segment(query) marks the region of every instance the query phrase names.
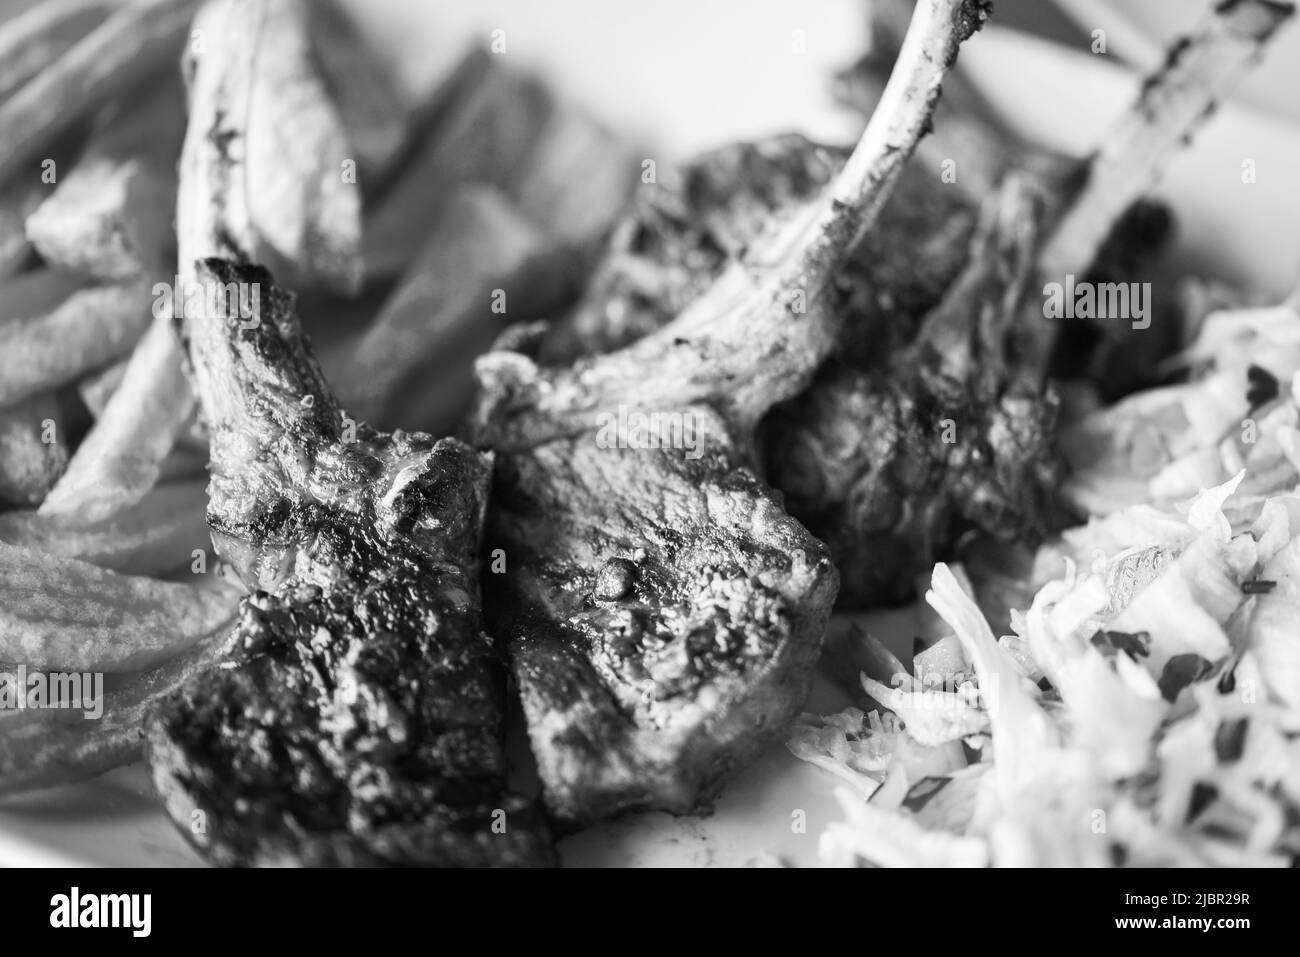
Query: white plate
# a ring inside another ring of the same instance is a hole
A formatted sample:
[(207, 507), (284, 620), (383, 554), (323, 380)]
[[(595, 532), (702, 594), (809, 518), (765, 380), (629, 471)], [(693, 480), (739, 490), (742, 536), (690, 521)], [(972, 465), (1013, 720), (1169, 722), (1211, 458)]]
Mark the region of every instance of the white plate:
[[(476, 4), (406, 0), (352, 0), (373, 33), (406, 69), (411, 89), (427, 89), (468, 43), (487, 43), (492, 29), (506, 30), (507, 54), (536, 67), (653, 146), (647, 155), (672, 159), (721, 142), (792, 128), (835, 140), (851, 136), (853, 120), (832, 106), (826, 76), (855, 57), (863, 39), (857, 0), (804, 4), (791, 0), (660, 0), (652, 4), (611, 4), (604, 0), (478, 0)], [(1176, 208), (1185, 250), (1211, 272), (1251, 282), (1280, 294), (1294, 286), (1300, 255), (1300, 185), (1291, 174), (1300, 156), (1300, 134), (1265, 112), (1233, 105), (1219, 111), (1158, 192)], [(817, 836), (839, 813), (832, 796), (836, 779), (776, 748), (728, 787), (713, 815), (694, 819), (647, 813), (594, 828), (561, 843), (565, 863), (676, 866), (745, 864), (764, 851), (800, 865), (816, 864)], [(139, 765), (0, 808), (0, 864), (193, 865), (200, 860), (165, 818)], [(1136, 89), (1136, 79), (1107, 59), (1056, 47), (991, 26), (967, 45), (960, 58), (1017, 128), (1074, 154), (1085, 152)], [(912, 630), (908, 611), (870, 617), (872, 630), (909, 654)], [(814, 694), (809, 710), (838, 710), (845, 697), (823, 683)], [(1240, 183), (1240, 159), (1255, 158), (1260, 181), (1251, 187)], [(805, 53), (792, 52), (795, 30), (804, 31)], [(800, 811), (807, 826), (796, 828)]]

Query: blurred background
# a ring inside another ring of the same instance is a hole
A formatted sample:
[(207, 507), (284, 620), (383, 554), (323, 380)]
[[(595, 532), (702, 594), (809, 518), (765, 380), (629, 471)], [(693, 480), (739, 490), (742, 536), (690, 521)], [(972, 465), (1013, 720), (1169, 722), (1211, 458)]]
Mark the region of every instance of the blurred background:
[[(466, 46), (490, 46), (494, 31), (504, 31), (505, 56), (543, 72), (607, 120), (638, 136), (656, 158), (670, 160), (729, 141), (793, 129), (833, 142), (855, 138), (860, 120), (834, 104), (830, 76), (860, 55), (867, 43), (865, 0), (661, 0), (652, 4), (616, 4), (592, 0), (348, 0), (348, 5), (403, 72), (403, 80), (414, 96), (426, 92), (451, 69)], [(961, 53), (960, 66), (1014, 130), (1069, 154), (1084, 154), (1104, 136), (1109, 121), (1133, 95), (1141, 75), (1159, 64), (1169, 43), (1196, 23), (1212, 5), (1206, 0), (995, 0), (993, 22)], [(1226, 108), (1204, 128), (1193, 146), (1176, 160), (1156, 194), (1170, 202), (1179, 216), (1178, 250), (1192, 269), (1258, 288), (1265, 295), (1281, 296), (1294, 286), (1300, 267), (1300, 192), (1293, 173), (1300, 151), (1300, 26), (1292, 22)], [(1258, 182), (1244, 186), (1239, 175), (1243, 157), (1257, 161)], [(1105, 30), (1106, 54), (1091, 53), (1093, 30)]]

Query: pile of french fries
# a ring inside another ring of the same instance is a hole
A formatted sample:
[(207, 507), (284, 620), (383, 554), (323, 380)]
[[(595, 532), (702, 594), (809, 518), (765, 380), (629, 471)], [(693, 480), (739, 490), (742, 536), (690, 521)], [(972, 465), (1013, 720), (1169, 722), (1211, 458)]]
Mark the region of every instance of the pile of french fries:
[(190, 224), (176, 193), (184, 140), (209, 133), (186, 128), (186, 99), (225, 93), (187, 88), (183, 61), (235, 51), (248, 60), (247, 230), (252, 256), (305, 298), (304, 318), (332, 383), (354, 416), (382, 426), (448, 431), (470, 397), (470, 363), (509, 323), (537, 318), (570, 295), (603, 234), (630, 194), (641, 165), (629, 143), (526, 73), (483, 51), (473, 51), (425, 98), (406, 92), (345, 11), (331, 0), (44, 0), (0, 21), (0, 669), (109, 674), (102, 719), (87, 722), (76, 710), (0, 711), (0, 796), (81, 779), (134, 759), (139, 753), (141, 720), (150, 702), (214, 659), (238, 607), (239, 591), (214, 554), (205, 522), (207, 449), (172, 316), (193, 264), (176, 259)]

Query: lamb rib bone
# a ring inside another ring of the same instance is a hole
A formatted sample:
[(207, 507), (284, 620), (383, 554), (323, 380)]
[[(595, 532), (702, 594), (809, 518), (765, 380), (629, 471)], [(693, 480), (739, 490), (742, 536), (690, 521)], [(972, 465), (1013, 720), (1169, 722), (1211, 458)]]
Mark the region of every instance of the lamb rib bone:
[[(1053, 475), (1052, 403), (1036, 398), (1056, 326), (1026, 314), (1007, 328), (1006, 344), (1021, 360), (986, 349), (983, 374), (1000, 368), (1010, 390), (972, 402), (973, 391), (908, 345), (918, 318), (933, 309), (930, 334), (968, 354), (980, 313), (959, 297), (937, 309), (945, 287), (983, 283), (991, 260), (972, 254), (964, 272), (967, 209), (1008, 160), (988, 161), (1006, 139), (989, 121), (955, 115), (940, 104), (936, 135), (922, 143), (877, 222), (842, 273), (837, 308), (845, 317), (836, 355), (801, 394), (773, 410), (762, 427), (768, 479), (785, 493), (789, 510), (828, 543), (843, 575), (840, 603), (870, 605), (909, 599), (915, 579), (972, 527), (1003, 540), (1024, 540), (1042, 526)], [(813, 185), (833, 174), (838, 154), (793, 136), (725, 147), (688, 165), (677, 188), (653, 188), (615, 234), (606, 262), (575, 313), (546, 333), (541, 355), (548, 363), (621, 345), (668, 322), (683, 299), (707, 284), (760, 231), (756, 206), (770, 219), (787, 220)], [(1056, 225), (1040, 267), (1046, 279), (1096, 268), (1134, 275), (1126, 257), (1150, 242), (1143, 222), (1151, 204), (1130, 205), (1121, 224), (1111, 220), (1137, 199), (1285, 17), (1285, 8), (1253, 2), (1224, 5), (1177, 51), (1118, 122), (1091, 161), (1078, 164), (1036, 154), (1014, 158), (1044, 195), (1044, 223)], [(876, 102), (898, 43), (887, 42), (852, 74)], [(957, 184), (936, 185), (938, 159), (954, 156), (963, 171)], [(936, 442), (945, 421), (953, 421), (959, 441), (951, 445)], [(1117, 233), (1099, 260), (1095, 248), (1109, 229)], [(942, 500), (956, 507), (917, 509), (913, 503)], [(878, 17), (906, 5), (890, 2), (872, 10)]]
[[(566, 369), (540, 369), (522, 354), (491, 353), (478, 364), (484, 395), (470, 422), (473, 436), (498, 454), (485, 546), (498, 573), (483, 576), (495, 633), (507, 644), (549, 810), (563, 825), (578, 825), (641, 807), (684, 813), (708, 802), (726, 780), (776, 739), (804, 700), (838, 579), (824, 546), (784, 512), (776, 495), (742, 466), (754, 424), (770, 404), (800, 388), (834, 342), (836, 321), (823, 299), (847, 245), (876, 215), (925, 125), (957, 46), (986, 16), (983, 4), (928, 0), (920, 6), (885, 102), (838, 180), (753, 256), (729, 270), (703, 298), (667, 327), (622, 350)], [(650, 443), (636, 438), (633, 416), (660, 423)], [(807, 290), (807, 314), (789, 311), (786, 300), (791, 289)]]
[(178, 206), (180, 273), (217, 294), (214, 309), (187, 310), (178, 321), (211, 437), (212, 473), (208, 518), (218, 550), (250, 587), (220, 664), (198, 674), (153, 708), (146, 732), (154, 780), (175, 823), (215, 862), (225, 864), (546, 864), (554, 859), (546, 829), (527, 801), (508, 793), (502, 740), (504, 680), (483, 630), (477, 592), (477, 554), (490, 462), (457, 441), (399, 432), (386, 436), (348, 418), (335, 400), (303, 338), (290, 295), (277, 288), (266, 271), (243, 263), (253, 233), (241, 187), (249, 85), (257, 45), (246, 37), (258, 5), (214, 0), (199, 13), (206, 49), (189, 70), (191, 117), (182, 158)]
[(847, 162), (827, 188), (783, 229), (757, 243), (749, 255), (727, 267), (710, 289), (667, 326), (618, 351), (577, 361), (571, 367), (543, 370), (517, 354), (491, 353), (477, 365), (487, 399), (477, 413), (475, 428), (491, 422), (496, 447), (528, 446), (542, 434), (574, 434), (594, 428), (596, 412), (623, 404), (651, 408), (677, 407), (694, 402), (710, 403), (742, 434), (749, 434), (766, 409), (800, 391), (835, 344), (841, 319), (831, 307), (830, 286), (856, 240), (871, 227), (920, 137), (926, 133), (944, 73), (954, 61), (959, 47), (988, 17), (988, 4), (977, 0), (927, 0), (919, 4), (880, 104)]
[[(1024, 294), (1027, 287), (1087, 272), (1121, 215), (1142, 197), (1290, 15), (1290, 6), (1258, 0), (1235, 0), (1220, 5), (1190, 37), (1173, 48), (1165, 65), (1152, 76), (1085, 164), (1082, 187), (1067, 200), (1047, 194), (1043, 212), (1045, 238), (1028, 277), (1016, 268), (993, 272), (1008, 294), (998, 333), (980, 346), (981, 300), (962, 291), (982, 281), (996, 260), (975, 250), (943, 301), (927, 316), (921, 338), (929, 354), (915, 347), (891, 358), (888, 378), (842, 368), (827, 370), (808, 391), (778, 411), (766, 425), (772, 482), (787, 492), (791, 510), (827, 539), (846, 579), (848, 597), (864, 604), (910, 599), (913, 579), (952, 549), (962, 533), (973, 528), (999, 542), (1032, 540), (1041, 533), (1064, 468), (1054, 449), (1055, 401), (1042, 386), (1058, 323), (1044, 318), (1039, 299)], [(956, 442), (941, 442), (942, 422), (954, 424)]]

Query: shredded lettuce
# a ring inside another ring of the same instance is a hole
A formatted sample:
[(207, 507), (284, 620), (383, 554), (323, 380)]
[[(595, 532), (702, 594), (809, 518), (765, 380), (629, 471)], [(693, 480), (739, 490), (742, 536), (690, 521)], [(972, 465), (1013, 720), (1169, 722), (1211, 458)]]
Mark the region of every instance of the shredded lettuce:
[[(1067, 501), (1090, 516), (1105, 516), (1138, 504), (1167, 505), (1193, 495), (1200, 489), (1219, 485), (1243, 469), (1250, 474), (1232, 519), (1235, 527), (1250, 521), (1264, 498), (1294, 490), (1300, 478), (1300, 411), (1294, 388), (1300, 373), (1300, 318), (1289, 304), (1273, 308), (1225, 311), (1210, 315), (1180, 362), (1196, 373), (1190, 382), (1139, 392), (1112, 406), (1090, 413), (1066, 429), (1061, 441), (1073, 472), (1063, 491)], [(1278, 383), (1277, 395), (1251, 396), (1251, 375)]]
[(1300, 711), (1300, 538), (1294, 538), (1274, 554), (1264, 567), (1261, 579), (1275, 583), (1271, 590), (1256, 597), (1250, 615), (1250, 626), (1247, 631), (1249, 647), (1259, 665), (1263, 682), (1271, 696), (1287, 707)]
[(864, 863), (896, 867), (985, 867), (989, 862), (987, 846), (984, 841), (926, 829), (909, 816), (890, 812), (860, 801), (850, 792), (838, 788), (836, 795), (846, 815), (846, 822), (831, 824), (820, 839), (819, 849), (824, 862), (840, 866), (858, 866)]
[(985, 731), (989, 726), (987, 714), (978, 708), (973, 700), (979, 693), (971, 682), (954, 692), (919, 690), (906, 691), (897, 687), (890, 687), (863, 675), (861, 679), (864, 690), (876, 700), (902, 719), (910, 737), (923, 746), (937, 746)]
[(939, 776), (963, 768), (967, 763), (959, 741), (948, 741), (936, 746), (923, 745), (903, 731), (897, 717), (891, 713), (866, 713), (856, 708), (850, 708), (840, 713), (827, 716), (804, 714), (797, 719), (787, 741), (787, 747), (796, 757), (829, 771), (853, 786), (864, 797), (874, 796), (889, 774), (895, 772), (904, 775), (903, 781), (918, 781), (928, 776)]
[[(1300, 854), (1300, 498), (1289, 492), (1257, 501), (1245, 526), (1235, 520), (1250, 477), (1237, 472), (1180, 504), (1132, 506), (1068, 534), (1041, 553), (1035, 573), (1051, 567), (1057, 575), (1041, 582), (1029, 607), (1011, 612), (1013, 634), (996, 638), (979, 607), (945, 565), (936, 565), (926, 600), (954, 633), (942, 648), (917, 655), (911, 680), (863, 680), (864, 687), (887, 712), (874, 718), (854, 709), (795, 729), (790, 750), (848, 779), (867, 778), (871, 786), (839, 791), (847, 819), (826, 829), (819, 846), (827, 863), (893, 866), (1276, 866)], [(963, 669), (957, 687), (934, 687), (921, 677), (943, 662)], [(949, 768), (938, 755), (948, 747), (965, 749)]]
[(854, 786), (862, 796), (870, 796), (883, 780), (893, 751), (897, 729), (886, 730), (878, 714), (873, 713), (877, 727), (872, 727), (866, 714), (859, 709), (849, 708), (839, 714), (820, 716), (805, 713), (798, 717), (787, 741), (787, 747), (796, 757), (829, 771)]

